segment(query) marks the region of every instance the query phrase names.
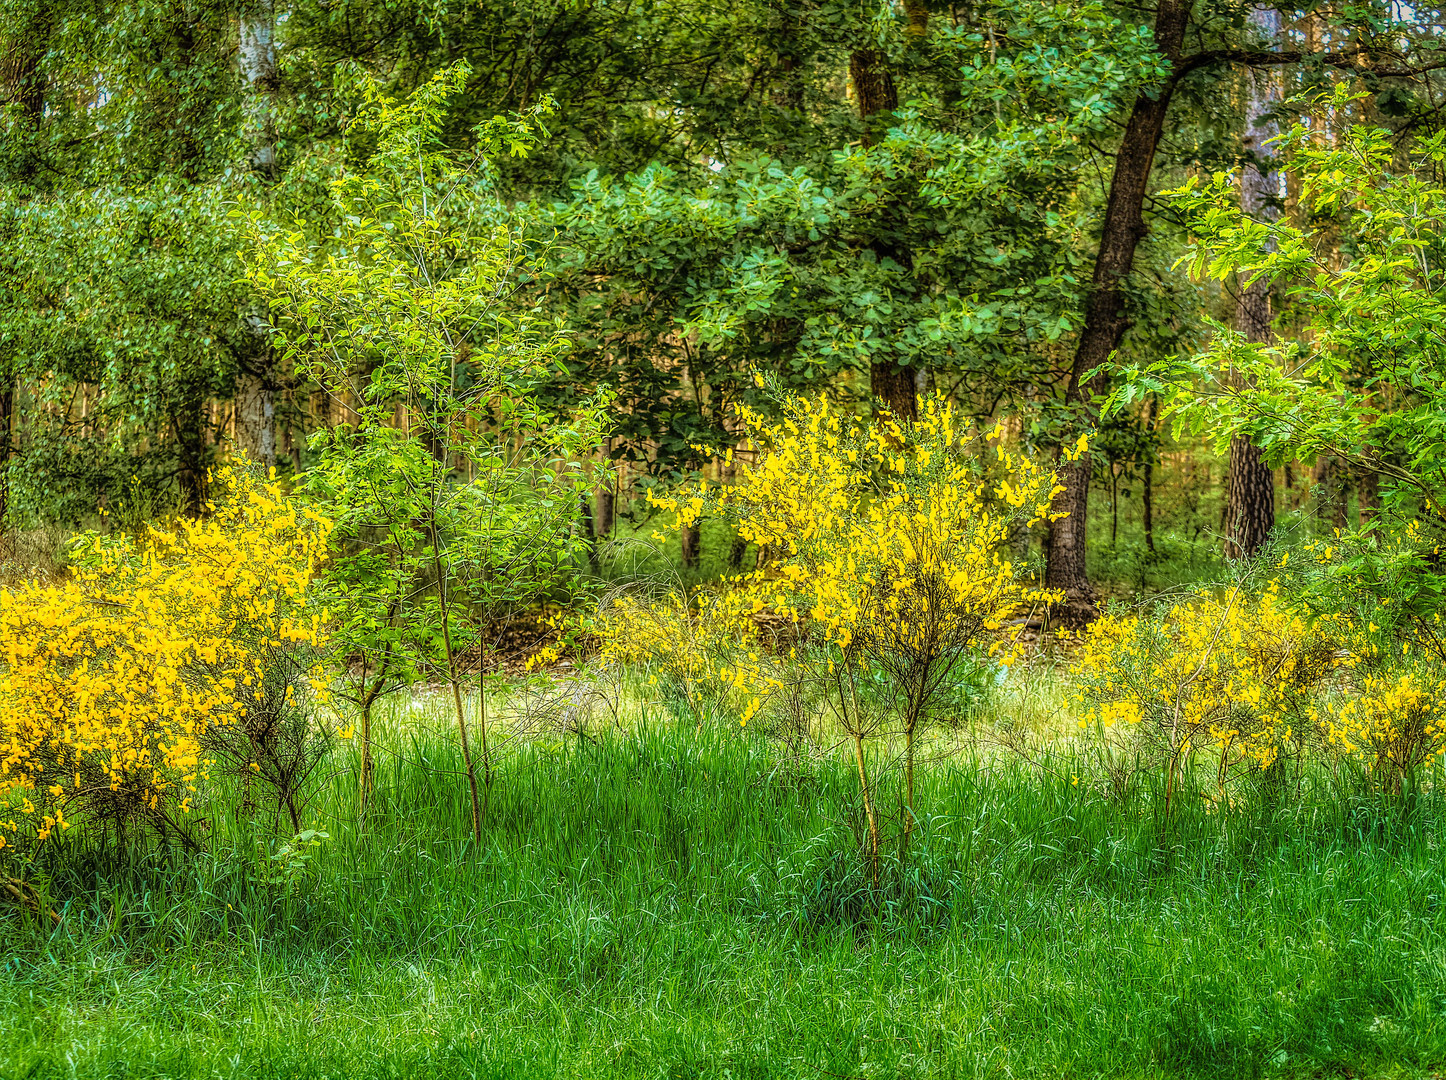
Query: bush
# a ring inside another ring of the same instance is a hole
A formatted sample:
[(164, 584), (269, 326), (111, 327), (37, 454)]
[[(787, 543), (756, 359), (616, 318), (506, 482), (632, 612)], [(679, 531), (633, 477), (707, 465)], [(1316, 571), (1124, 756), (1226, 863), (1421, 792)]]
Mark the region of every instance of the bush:
[[(57, 583), (32, 583), (0, 593), (0, 802), (11, 814), (0, 826), (0, 846), (21, 852), (83, 817), (121, 832), (134, 826), (195, 844), (183, 822), (212, 763), (204, 748), (221, 732), (245, 727), (257, 694), (275, 675), (267, 666), (279, 652), (322, 643), (322, 614), (307, 603), (310, 582), (325, 549), (327, 523), (296, 508), (274, 483), (259, 483), (230, 470), (217, 479), (219, 504), (205, 521), (181, 521), (169, 530), (151, 530), (144, 539), (90, 534), (74, 542), (70, 578)], [(295, 683), (282, 694), (295, 700)]]
[[(773, 660), (745, 650), (721, 676), (752, 697), (745, 720), (772, 694), (799, 700), (816, 691), (854, 743), (876, 868), (880, 833), (863, 742), (895, 722), (904, 739), (905, 847), (914, 818), (914, 758), (917, 733), (943, 710), (968, 670), (984, 655), (1008, 665), (1015, 650), (1004, 625), (1016, 613), (1057, 599), (1019, 574), (1008, 552), (1020, 532), (1048, 516), (1057, 489), (1052, 471), (1004, 445), (1000, 428), (983, 439), (970, 437), (951, 405), (938, 395), (925, 401), (916, 422), (868, 424), (834, 410), (826, 400), (787, 399), (777, 423), (744, 410), (750, 438), (765, 449), (732, 486), (707, 486), (653, 502), (674, 512), (678, 527), (693, 525), (707, 512), (732, 517), (743, 541), (759, 546), (758, 569), (737, 580), (756, 614), (768, 609), (802, 627), (799, 636), (815, 647), (790, 649), (787, 663), (808, 668), (807, 679), (779, 678)], [(1086, 451), (1084, 439), (1065, 456), (1071, 460)]]
[[(1140, 613), (1114, 611), (1091, 626), (1071, 666), (1082, 727), (1094, 726), (1105, 745), (1160, 772), (1168, 812), (1191, 766), (1208, 759), (1221, 801), (1230, 783), (1254, 773), (1280, 778), (1286, 765), (1313, 752), (1335, 764), (1363, 763), (1378, 790), (1398, 796), (1410, 788), (1418, 771), (1446, 751), (1446, 651), (1441, 630), (1440, 581), (1434, 548), (1408, 523), (1396, 536), (1374, 533), (1310, 542), (1257, 559), (1231, 587), (1198, 590), (1182, 600)], [(1264, 571), (1272, 576), (1262, 584), (1249, 580)]]
[(1162, 774), (1166, 816), (1172, 811), (1186, 769), (1199, 755), (1209, 755), (1220, 795), (1244, 770), (1267, 769), (1299, 755), (1319, 720), (1318, 696), (1334, 669), (1339, 641), (1317, 621), (1282, 599), (1274, 581), (1251, 596), (1241, 583), (1220, 598), (1200, 593), (1143, 614), (1108, 614), (1090, 626), (1070, 670), (1077, 684), (1082, 728), (1094, 725), (1103, 740), (1149, 764)]

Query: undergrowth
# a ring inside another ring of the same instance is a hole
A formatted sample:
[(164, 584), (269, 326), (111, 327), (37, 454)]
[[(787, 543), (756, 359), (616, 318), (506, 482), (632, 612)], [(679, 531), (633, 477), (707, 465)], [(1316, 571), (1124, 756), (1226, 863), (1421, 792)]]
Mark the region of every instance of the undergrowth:
[(376, 799), (365, 821), (355, 820), (355, 788), (342, 750), (310, 810), (308, 859), (278, 859), (271, 823), (238, 819), (225, 792), (211, 804), (206, 854), (104, 847), (75, 832), (48, 850), (32, 876), (59, 924), (10, 908), (0, 915), (0, 1076), (589, 1076), (688, 1077), (1072, 1075), (1095, 1076), (1409, 1075), (1446, 1061), (1446, 918), (1439, 846), (1446, 805), (1428, 782), (1409, 804), (1372, 797), (1345, 775), (1315, 773), (1288, 807), (1250, 799), (1225, 815), (1187, 807), (1163, 821), (1147, 783), (1113, 794), (1081, 761), (1055, 756), (1042, 769), (997, 756), (945, 760), (920, 771), (922, 817), (906, 861), (886, 856), (875, 877), (862, 857), (862, 810), (846, 758), (790, 758), (759, 738), (680, 727), (534, 743), (511, 754), (496, 779), (482, 844), (473, 843), (457, 752), (445, 739), (396, 734), (379, 762)]

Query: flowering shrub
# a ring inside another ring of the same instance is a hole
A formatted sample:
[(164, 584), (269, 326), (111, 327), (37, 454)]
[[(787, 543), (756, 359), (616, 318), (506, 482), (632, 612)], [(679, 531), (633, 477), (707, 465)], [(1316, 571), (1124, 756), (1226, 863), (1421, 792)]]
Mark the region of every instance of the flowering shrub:
[(1344, 697), (1324, 720), (1328, 741), (1343, 752), (1369, 763), (1382, 785), (1398, 794), (1418, 769), (1446, 751), (1446, 678), (1439, 673), (1421, 670), (1407, 670), (1381, 674), (1365, 674), (1354, 687), (1354, 693)]
[(74, 547), (75, 566), (68, 580), (54, 584), (34, 583), (0, 593), (0, 815), (0, 847), (45, 840), (81, 813), (120, 826), (136, 822), (170, 834), (183, 834), (177, 816), (187, 813), (210, 764), (202, 749), (206, 734), (244, 720), (247, 702), (268, 678), (265, 659), (270, 650), (321, 643), (323, 616), (307, 604), (309, 584), (325, 549), (327, 523), (297, 508), (274, 484), (255, 483), (230, 470), (217, 478), (218, 499), (209, 518), (150, 531), (140, 542), (125, 536), (83, 536)]
[(1082, 714), (1080, 727), (1096, 726), (1105, 739), (1137, 749), (1164, 771), (1166, 813), (1175, 799), (1183, 766), (1201, 752), (1211, 754), (1219, 787), (1248, 769), (1265, 769), (1303, 745), (1319, 724), (1319, 696), (1335, 666), (1339, 637), (1325, 620), (1314, 619), (1281, 599), (1279, 583), (1271, 582), (1253, 597), (1237, 587), (1221, 600), (1201, 593), (1145, 616), (1108, 614), (1091, 625), (1071, 666)]
[[(1015, 652), (1001, 630), (1010, 615), (1055, 599), (1017, 573), (1008, 548), (1020, 531), (1047, 517), (1057, 488), (1052, 470), (1006, 447), (999, 428), (983, 439), (971, 438), (950, 404), (937, 396), (924, 401), (918, 420), (905, 426), (888, 419), (874, 426), (837, 411), (824, 399), (788, 399), (776, 424), (746, 409), (742, 415), (752, 440), (765, 449), (732, 486), (700, 486), (677, 497), (652, 500), (674, 514), (678, 527), (694, 524), (705, 511), (733, 517), (742, 540), (759, 546), (758, 568), (736, 582), (758, 612), (767, 607), (802, 625), (808, 641), (828, 647), (794, 653), (823, 664), (819, 681), (834, 684), (830, 704), (855, 742), (875, 855), (879, 843), (861, 740), (877, 729), (883, 712), (895, 715), (905, 736), (906, 836), (912, 819), (914, 742), (956, 667), (982, 650), (1009, 664)], [(753, 712), (764, 694), (789, 686), (754, 658), (731, 665), (724, 673), (737, 689), (751, 692)], [(866, 717), (855, 678), (882, 673), (889, 685), (889, 706)], [(1087, 448), (1083, 439), (1065, 457), (1073, 459)]]
[[(715, 716), (729, 708), (734, 689), (726, 678), (728, 666), (740, 652), (750, 649), (754, 636), (747, 599), (735, 592), (706, 592), (690, 595), (676, 586), (653, 596), (636, 589), (622, 590), (602, 600), (597, 619), (587, 627), (598, 639), (598, 659), (603, 665), (645, 668), (651, 686), (659, 687), (669, 708), (676, 714), (689, 714), (701, 724), (706, 717)], [(743, 707), (742, 719), (745, 724), (758, 706), (751, 704)]]
[(883, 635), (879, 647), (930, 650), (947, 642), (974, 641), (1024, 604), (1046, 602), (1048, 596), (1019, 578), (1003, 547), (1020, 529), (1046, 517), (1055, 489), (1053, 472), (1003, 446), (998, 428), (988, 438), (995, 469), (984, 469), (950, 405), (936, 397), (925, 402), (919, 420), (906, 429), (891, 420), (873, 427), (834, 410), (826, 399), (786, 401), (781, 422), (773, 424), (746, 409), (742, 416), (753, 438), (768, 448), (735, 485), (711, 488), (704, 484), (682, 498), (652, 500), (676, 513), (678, 526), (693, 524), (708, 506), (730, 513), (737, 521), (740, 536), (778, 559), (775, 566), (748, 579), (760, 606), (771, 601), (781, 611), (812, 621), (828, 639), (847, 649), (859, 635)]

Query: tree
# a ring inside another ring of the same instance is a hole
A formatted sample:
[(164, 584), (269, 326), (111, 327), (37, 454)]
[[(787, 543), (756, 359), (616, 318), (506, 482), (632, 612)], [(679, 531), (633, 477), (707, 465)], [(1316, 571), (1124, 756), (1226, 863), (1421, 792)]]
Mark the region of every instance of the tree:
[[(1293, 50), (1275, 48), (1273, 42), (1231, 40), (1230, 11), (1203, 5), (1198, 11), (1188, 0), (1159, 0), (1154, 13), (1153, 41), (1164, 66), (1159, 81), (1141, 88), (1117, 149), (1085, 317), (1065, 391), (1065, 403), (1082, 407), (1086, 419), (1094, 413), (1088, 403), (1106, 391), (1113, 357), (1132, 321), (1126, 302), (1126, 283), (1134, 266), (1138, 246), (1148, 232), (1144, 210), (1155, 159), (1173, 100), (1190, 74), (1230, 65), (1259, 68), (1299, 65), (1367, 71), (1373, 80), (1414, 75), (1434, 69), (1429, 53), (1417, 62), (1401, 56), (1403, 39), (1411, 45), (1410, 27), (1400, 25), (1384, 7), (1379, 10), (1345, 6), (1338, 10), (1319, 10), (1317, 16), (1341, 28), (1366, 30), (1341, 49)], [(1081, 464), (1060, 471), (1065, 490), (1061, 508), (1069, 511), (1051, 530), (1045, 583), (1067, 595), (1066, 617), (1087, 618), (1093, 613), (1093, 598), (1085, 570), (1086, 526), (1090, 469)], [(1207, 43), (1187, 53), (1190, 39)]]
[[(407, 684), (416, 673), (435, 673), (450, 690), (471, 803), (473, 836), (480, 839), (494, 772), (486, 694), (490, 637), (498, 619), (570, 584), (582, 544), (573, 527), (583, 456), (597, 446), (596, 409), (565, 418), (539, 408), (534, 392), (556, 349), (556, 337), (512, 301), (517, 281), (537, 260), (493, 190), (488, 155), (525, 153), (536, 140), (536, 117), (493, 121), (477, 132), (477, 153), (461, 159), (438, 148), (445, 104), (464, 82), (469, 69), (458, 64), (399, 103), (363, 77), (349, 138), (369, 149), (363, 167), (336, 179), (331, 188), (341, 228), (321, 242), (302, 228), (277, 234), (259, 212), (252, 218), (257, 236), (247, 255), (247, 275), (271, 301), (283, 353), (325, 385), (364, 383), (355, 421), (317, 434), (307, 487), (333, 522), (339, 547), (327, 585), (341, 621), (340, 645), (363, 660), (352, 696), (362, 711), (362, 805), (371, 785), (371, 708), (379, 694)], [(481, 784), (472, 758), (472, 727), (480, 740)], [(476, 710), (470, 719), (463, 697), (475, 677)]]
[[(1234, 557), (1252, 557), (1268, 538), (1275, 520), (1273, 471), (1262, 459), (1259, 449), (1241, 436), (1230, 442), (1226, 517), (1227, 552)], [(1253, 72), (1243, 138), (1248, 157), (1240, 175), (1242, 212), (1253, 219), (1274, 220), (1279, 216), (1279, 173), (1269, 164), (1275, 148), (1271, 144), (1277, 133), (1272, 111), (1278, 104), (1278, 86), (1274, 72)], [(1269, 285), (1263, 278), (1256, 278), (1241, 287), (1236, 314), (1236, 329), (1250, 342), (1268, 342), (1271, 334), (1271, 301)], [(1258, 7), (1251, 9), (1250, 22), (1267, 42), (1276, 42), (1280, 31), (1280, 15), (1272, 9)]]
[(30, 109), (6, 110), (0, 135), (0, 230), (6, 235), (4, 289), (0, 296), (0, 350), (13, 382), (14, 420), (7, 429), (16, 458), (9, 509), (24, 518), (73, 521), (118, 496), (134, 475), (149, 489), (171, 489), (193, 513), (203, 507), (205, 478), (224, 419), (212, 404), (231, 395), (238, 360), (251, 346), (239, 319), (247, 304), (227, 220), (241, 115), (232, 3), (203, 1), (167, 7), (14, 0), (0, 7), (0, 37), (44, 46), (23, 63)]
[[(1380, 477), (1383, 507), (1396, 517), (1419, 518), (1415, 530), (1439, 531), (1446, 522), (1446, 442), (1441, 427), (1446, 360), (1437, 329), (1446, 315), (1442, 270), (1446, 265), (1446, 191), (1437, 180), (1446, 164), (1446, 132), (1423, 136), (1399, 150), (1386, 128), (1357, 125), (1343, 132), (1337, 146), (1317, 146), (1307, 125), (1295, 124), (1282, 139), (1282, 153), (1298, 172), (1299, 198), (1310, 214), (1311, 225), (1247, 215), (1236, 200), (1230, 174), (1191, 180), (1175, 197), (1191, 217), (1200, 239), (1190, 262), (1194, 274), (1217, 279), (1236, 273), (1245, 283), (1262, 283), (1284, 296), (1301, 330), (1287, 339), (1253, 340), (1244, 333), (1219, 325), (1208, 349), (1193, 358), (1130, 366), (1108, 404), (1122, 407), (1145, 393), (1159, 393), (1177, 431), (1204, 432), (1222, 449), (1241, 437), (1260, 447), (1267, 463), (1331, 455), (1351, 468)], [(1324, 105), (1347, 109), (1360, 96), (1339, 92)], [(1326, 257), (1341, 235), (1349, 238), (1338, 259)]]

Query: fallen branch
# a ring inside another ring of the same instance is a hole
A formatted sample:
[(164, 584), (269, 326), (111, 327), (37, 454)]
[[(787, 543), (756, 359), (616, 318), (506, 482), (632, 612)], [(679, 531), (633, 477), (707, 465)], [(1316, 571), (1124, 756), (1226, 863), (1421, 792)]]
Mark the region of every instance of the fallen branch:
[[(37, 918), (41, 917), (44, 910), (38, 895), (33, 887), (22, 880), (10, 878), (3, 881), (3, 889), (18, 903), (34, 912)], [(60, 922), (60, 916), (53, 909), (47, 912), (51, 920), (57, 926)]]

